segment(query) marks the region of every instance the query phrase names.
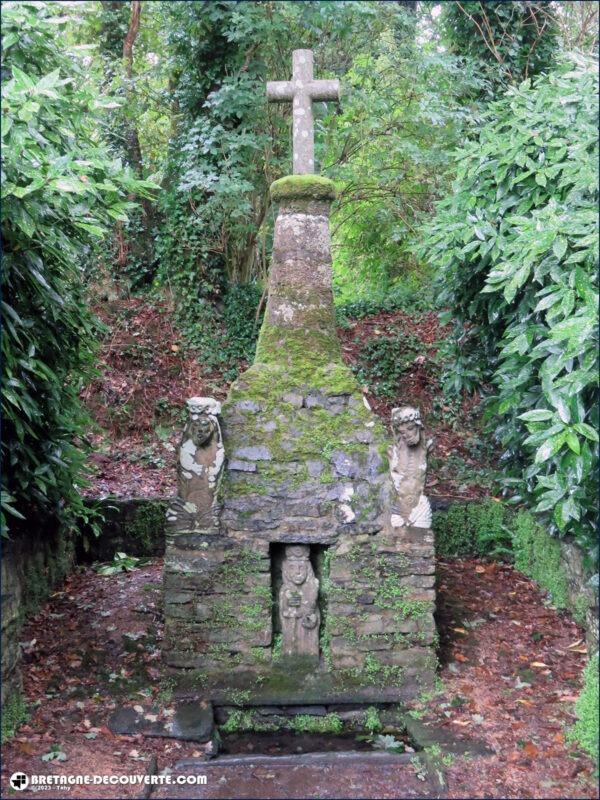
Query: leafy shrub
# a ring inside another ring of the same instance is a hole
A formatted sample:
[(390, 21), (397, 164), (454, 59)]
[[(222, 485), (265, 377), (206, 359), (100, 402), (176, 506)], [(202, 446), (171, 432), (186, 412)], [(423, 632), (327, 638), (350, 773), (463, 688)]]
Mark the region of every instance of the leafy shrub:
[(526, 498), (538, 513), (552, 513), (547, 523), (553, 532), (575, 534), (583, 544), (595, 541), (596, 484), (593, 478), (598, 458), (597, 351), (597, 327), (598, 173), (597, 107), (598, 73), (591, 62), (582, 58), (564, 64), (556, 73), (510, 89), (502, 100), (491, 104), (486, 126), (459, 154), (453, 194), (439, 205), (435, 218), (426, 231), (422, 254), (440, 269), (440, 303), (450, 308), (446, 319), (454, 318), (452, 369), (445, 386), (449, 392), (491, 381), (495, 393), (488, 410), (494, 436), (502, 444), (507, 488), (515, 492), (514, 502)]
[(597, 652), (589, 660), (584, 671), (584, 686), (575, 708), (578, 720), (569, 733), (569, 738), (577, 742), (594, 760), (598, 768), (599, 762), (599, 741), (600, 737), (599, 726), (599, 657)]
[(129, 572), (137, 568), (140, 562), (139, 558), (133, 556), (129, 556), (125, 553), (121, 552), (116, 552), (111, 563), (100, 565), (96, 570), (98, 574), (103, 576), (108, 577), (125, 572)]
[(393, 337), (379, 336), (367, 340), (363, 345), (359, 354), (357, 364), (352, 367), (360, 383), (368, 385), (373, 394), (380, 397), (393, 398), (397, 395), (398, 382), (403, 373), (413, 365), (415, 358), (423, 349), (423, 345), (419, 338), (412, 334), (401, 334)]
[(344, 75), (341, 108), (330, 105), (324, 128), (329, 176), (339, 185), (339, 198), (332, 213), (333, 267), (337, 294), (345, 300), (353, 300), (367, 290), (385, 295), (394, 289), (396, 281), (410, 275), (416, 284), (422, 276), (423, 263), (415, 254), (413, 244), (416, 225), (431, 212), (432, 202), (445, 194), (449, 180), (446, 171), (450, 152), (460, 142), (464, 128), (476, 112), (464, 100), (464, 94), (482, 86), (477, 73), (463, 60), (441, 51), (435, 38), (420, 37), (416, 30), (417, 16), (399, 3), (373, 3), (378, 15), (388, 19), (385, 34), (370, 37), (368, 48), (352, 51), (352, 66)]
[(431, 309), (434, 300), (429, 283), (429, 276), (424, 273), (411, 272), (397, 281), (388, 292), (371, 292), (357, 299), (347, 300), (336, 305), (336, 314), (338, 321), (342, 324), (349, 319), (360, 319), (378, 314), (399, 311), (407, 311), (414, 315)]
[(510, 546), (511, 542), (510, 534), (506, 524), (508, 512), (502, 503), (489, 499), (480, 502), (456, 503), (451, 505), (447, 512), (434, 512), (433, 523), (436, 551), (439, 556), (448, 557), (473, 555), (486, 556), (494, 558), (510, 558), (511, 554)]
[(215, 305), (203, 298), (194, 305), (180, 305), (176, 313), (178, 323), (187, 342), (198, 351), (198, 356), (207, 374), (218, 370), (226, 381), (235, 379), (243, 362), (251, 363), (253, 359), (262, 318), (263, 309), (259, 307), (263, 292), (258, 284), (254, 283), (245, 285), (233, 285), (225, 293), (221, 304)]
[(461, 3), (444, 3), (442, 7), (441, 22), (445, 37), (453, 53), (469, 57), (476, 62), (486, 79), (486, 94), (492, 95), (510, 83), (515, 83), (544, 71), (551, 67), (558, 51), (558, 25), (550, 4), (525, 0), (494, 2), (475, 0), (467, 0)]
[(66, 54), (60, 31), (61, 19), (51, 19), (58, 8), (46, 3), (16, 3), (3, 6), (2, 67), (2, 118), (3, 171), (2, 206), (3, 272), (2, 281), (4, 326), (2, 347), (5, 375), (3, 399), (3, 509), (14, 516), (31, 521), (37, 511), (53, 512), (66, 523), (76, 514), (89, 515), (78, 494), (85, 454), (82, 437), (87, 424), (78, 397), (79, 388), (92, 371), (96, 324), (89, 311), (83, 285), (84, 265), (94, 246), (115, 220), (127, 220), (129, 192), (148, 194), (148, 185), (135, 180), (110, 158), (98, 137), (98, 96), (88, 87), (85, 71)]
[(536, 521), (532, 514), (527, 511), (520, 511), (515, 517), (511, 526), (512, 543), (515, 567), (548, 591), (554, 605), (558, 608), (565, 608), (569, 606), (567, 577), (561, 562), (561, 551), (559, 542), (548, 534)]

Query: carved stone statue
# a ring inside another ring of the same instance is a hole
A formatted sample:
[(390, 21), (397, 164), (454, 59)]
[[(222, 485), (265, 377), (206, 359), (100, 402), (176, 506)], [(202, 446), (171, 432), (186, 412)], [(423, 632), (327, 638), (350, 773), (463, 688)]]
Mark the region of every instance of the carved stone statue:
[(388, 450), (391, 476), (397, 495), (396, 501), (392, 507), (391, 521), (392, 527), (410, 526), (428, 529), (431, 525), (431, 509), (428, 498), (424, 495), (427, 467), (427, 455), (432, 446), (432, 440), (425, 441), (422, 422), (419, 409), (407, 406), (393, 409), (391, 417), (394, 445)]
[(221, 404), (212, 398), (193, 397), (187, 401), (188, 417), (179, 448), (177, 469), (178, 481), (178, 496), (172, 503), (167, 511), (167, 531), (172, 532), (184, 532), (207, 529), (213, 526), (216, 501), (216, 492), (224, 461), (224, 450), (218, 416), (221, 411)]
[(279, 595), (279, 603), (282, 633), (282, 655), (287, 656), (309, 656), (319, 659), (319, 636), (320, 614), (318, 606), (318, 598), (319, 582), (315, 576), (309, 558), (309, 547), (305, 545), (288, 545), (285, 549), (284, 558), (282, 562), (282, 574), (283, 580)]

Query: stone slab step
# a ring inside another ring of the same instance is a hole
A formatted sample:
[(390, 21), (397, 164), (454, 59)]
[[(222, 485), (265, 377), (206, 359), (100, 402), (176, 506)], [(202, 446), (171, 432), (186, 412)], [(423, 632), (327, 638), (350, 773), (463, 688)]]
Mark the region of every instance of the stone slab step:
[(109, 719), (108, 726), (113, 733), (124, 735), (142, 734), (149, 737), (161, 737), (205, 743), (212, 739), (214, 731), (214, 716), (212, 704), (207, 699), (196, 699), (172, 703), (173, 714), (168, 715), (160, 714), (161, 710), (151, 706), (143, 707), (141, 712), (132, 706), (124, 706), (116, 710)]
[[(439, 798), (444, 796), (444, 790), (429, 777), (419, 779), (407, 754), (349, 751), (314, 753), (285, 756), (223, 756), (209, 762), (193, 759), (185, 759), (177, 763), (170, 774), (172, 783), (152, 789), (151, 799), (224, 800), (253, 798), (265, 800), (312, 798), (335, 799), (350, 798)], [(187, 782), (206, 776), (206, 784)]]

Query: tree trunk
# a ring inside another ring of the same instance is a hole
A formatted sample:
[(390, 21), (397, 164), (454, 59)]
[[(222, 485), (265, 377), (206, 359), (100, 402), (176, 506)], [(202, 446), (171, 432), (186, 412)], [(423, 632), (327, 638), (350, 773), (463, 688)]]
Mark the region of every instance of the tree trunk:
[[(129, 26), (123, 44), (123, 57), (125, 74), (127, 103), (129, 112), (135, 111), (135, 84), (133, 72), (133, 50), (140, 29), (141, 6), (140, 0), (132, 0)], [(144, 262), (140, 277), (144, 276), (148, 281), (152, 276), (149, 268), (153, 258), (153, 246), (152, 229), (154, 221), (154, 207), (152, 202), (146, 199), (141, 199), (142, 214), (141, 219), (141, 229), (138, 241), (133, 240), (130, 244), (130, 253), (139, 260)], [(137, 125), (135, 119), (127, 118), (126, 123), (126, 142), (127, 160), (139, 179), (144, 179), (144, 166)]]
[[(141, 0), (131, 0), (131, 13), (129, 27), (123, 45), (123, 54), (126, 82), (126, 93), (129, 106), (133, 105), (135, 98), (135, 90), (133, 76), (133, 48), (139, 31), (141, 10)], [(127, 146), (130, 163), (139, 178), (143, 178), (143, 162), (136, 123), (129, 120), (127, 126)]]

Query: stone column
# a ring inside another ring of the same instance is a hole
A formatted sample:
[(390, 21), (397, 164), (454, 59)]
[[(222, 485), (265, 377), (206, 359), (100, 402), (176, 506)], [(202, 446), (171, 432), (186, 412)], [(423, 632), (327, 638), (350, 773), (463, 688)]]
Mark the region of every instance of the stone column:
[(331, 203), (335, 197), (335, 188), (330, 180), (318, 176), (302, 175), (283, 178), (272, 184), (271, 193), (273, 202), (280, 205), (275, 225), (272, 261), (269, 279), (269, 295), (265, 317), (257, 348), (256, 362), (272, 362), (276, 356), (279, 363), (309, 362), (318, 367), (340, 359), (340, 347), (335, 327), (332, 287), (329, 217)]

